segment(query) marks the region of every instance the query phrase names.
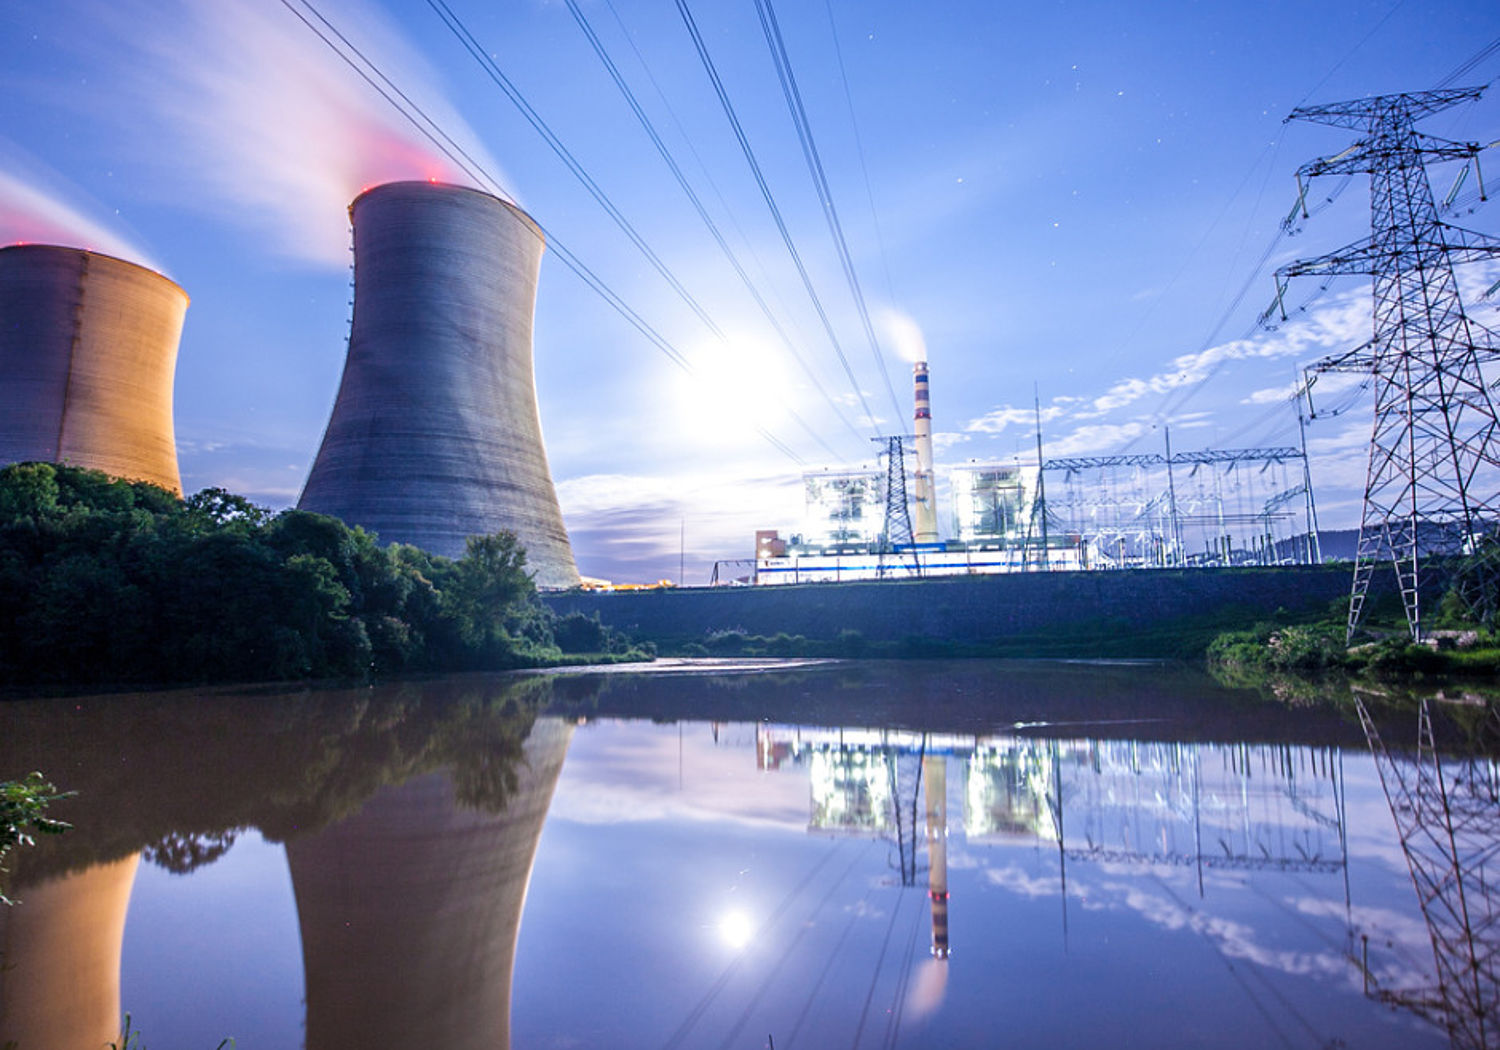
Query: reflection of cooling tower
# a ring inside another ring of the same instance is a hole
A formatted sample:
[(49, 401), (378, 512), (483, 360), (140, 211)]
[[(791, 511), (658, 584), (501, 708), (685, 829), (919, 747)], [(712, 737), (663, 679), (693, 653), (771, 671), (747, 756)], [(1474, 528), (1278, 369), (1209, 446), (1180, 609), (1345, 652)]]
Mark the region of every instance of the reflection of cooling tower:
[(120, 987), (121, 949), (129, 901), (140, 854), (134, 855), (36, 885), (16, 894), (22, 901), (14, 907), (0, 906), (0, 1046), (29, 1050), (33, 1048), (101, 1047), (118, 1037), (121, 1014)]
[(188, 298), (176, 284), (151, 270), (114, 258), (72, 248), (40, 245), (19, 245), (0, 248), (0, 464), (34, 460), (94, 468), (118, 477), (145, 481), (181, 493), (172, 415), (174, 369)]
[(359, 196), (351, 207), (355, 246), (355, 300), (351, 338), (343, 378), (325, 436), (298, 505), (376, 531), (384, 541), (409, 543), (442, 555), (460, 556), (468, 536), (508, 529), (519, 537), (540, 587), (568, 587), (579, 581), (543, 447), (532, 369), (532, 319), (543, 238), (533, 221), (511, 205), (475, 190), (413, 181), (381, 185)]
[(459, 807), (450, 775), (434, 773), (376, 793), (358, 814), (306, 839), (292, 840), (287, 848), (301, 928), (307, 1008), (306, 1047), (310, 1050), (427, 1046), (447, 1050), (502, 1050), (509, 1046), (510, 978), (532, 862), (572, 729), (559, 719), (538, 719), (524, 745), (525, 758), (516, 768), (518, 783), (503, 813), (494, 815)]

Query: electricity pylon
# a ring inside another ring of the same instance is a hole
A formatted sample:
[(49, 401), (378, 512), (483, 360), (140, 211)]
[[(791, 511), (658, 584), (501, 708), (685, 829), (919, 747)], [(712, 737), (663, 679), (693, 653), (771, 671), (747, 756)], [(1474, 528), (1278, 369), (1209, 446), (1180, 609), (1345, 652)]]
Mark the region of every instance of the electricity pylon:
[(1363, 132), (1363, 137), (1343, 152), (1302, 165), (1296, 174), (1305, 199), (1307, 178), (1367, 172), (1371, 177), (1371, 237), (1319, 257), (1293, 263), (1277, 271), (1279, 301), (1288, 278), (1305, 275), (1373, 275), (1374, 333), (1366, 344), (1318, 362), (1309, 371), (1356, 371), (1375, 377), (1374, 422), (1347, 628), (1350, 639), (1359, 625), (1374, 564), (1388, 559), (1394, 566), (1412, 639), (1422, 638), (1420, 558), (1473, 552), (1500, 521), (1495, 474), (1497, 419), (1479, 364), (1494, 358), (1500, 339), (1464, 313), (1452, 266), (1500, 257), (1500, 240), (1440, 222), (1424, 163), (1428, 159), (1476, 161), (1482, 145), (1441, 140), (1415, 131), (1415, 120), (1481, 96), (1483, 87), (1397, 94), (1295, 109), (1286, 120), (1304, 120)]
[[(1394, 754), (1386, 748), (1362, 698), (1356, 693), (1357, 708), (1389, 803), (1432, 944), (1437, 981), (1436, 988), (1376, 991), (1381, 999), (1413, 1010), (1446, 1028), (1454, 1050), (1480, 1050), (1500, 1043), (1500, 890), (1494, 882), (1500, 854), (1500, 770), (1491, 758), (1458, 759), (1439, 755), (1435, 747), (1428, 699), (1421, 700), (1416, 754)], [(1492, 708), (1487, 717), (1493, 725), (1496, 716)]]
[[(907, 494), (904, 455), (906, 436), (898, 435), (871, 439), (878, 443), (885, 442), (887, 468), (884, 525), (884, 542), (879, 555), (878, 575), (883, 577), (886, 571), (884, 554), (887, 550), (902, 546), (911, 547), (914, 537)], [(920, 576), (921, 568), (917, 553), (911, 551), (914, 574)]]

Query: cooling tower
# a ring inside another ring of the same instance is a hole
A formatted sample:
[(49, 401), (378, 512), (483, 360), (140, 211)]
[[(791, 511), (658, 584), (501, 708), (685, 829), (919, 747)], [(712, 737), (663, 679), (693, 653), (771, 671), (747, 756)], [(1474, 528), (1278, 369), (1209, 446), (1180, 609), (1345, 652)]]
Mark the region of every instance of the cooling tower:
[(361, 194), (350, 207), (354, 233), (355, 279), (353, 322), (344, 374), (325, 435), (298, 507), (327, 514), (378, 533), (383, 542), (405, 542), (451, 558), (463, 555), (466, 537), (509, 529), (520, 538), (539, 587), (572, 587), (580, 583), (545, 455), (535, 393), (532, 360), (532, 317), (544, 238), (526, 214), (492, 196), (465, 187), (398, 181)]
[(0, 464), (36, 460), (92, 468), (119, 477), (150, 482), (181, 494), (172, 412), (175, 364), (188, 298), (181, 288), (156, 272), (122, 260), (78, 249), (43, 245), (16, 245), (0, 249)]

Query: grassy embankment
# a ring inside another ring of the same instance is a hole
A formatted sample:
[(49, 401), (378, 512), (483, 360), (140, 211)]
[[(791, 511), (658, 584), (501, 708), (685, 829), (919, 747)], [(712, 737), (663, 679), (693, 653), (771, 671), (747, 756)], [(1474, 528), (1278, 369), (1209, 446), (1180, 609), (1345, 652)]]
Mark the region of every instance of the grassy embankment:
[(1451, 563), (1451, 583), (1429, 618), (1435, 626), (1424, 643), (1412, 642), (1398, 596), (1392, 595), (1366, 605), (1364, 624), (1351, 643), (1346, 640), (1347, 602), (1340, 601), (1331, 606), (1326, 617), (1308, 623), (1259, 623), (1247, 629), (1220, 634), (1207, 648), (1208, 664), (1222, 675), (1249, 677), (1267, 673), (1316, 675), (1341, 674), (1373, 678), (1437, 676), (1494, 680), (1500, 673), (1500, 634), (1496, 633), (1494, 582), (1489, 551)]

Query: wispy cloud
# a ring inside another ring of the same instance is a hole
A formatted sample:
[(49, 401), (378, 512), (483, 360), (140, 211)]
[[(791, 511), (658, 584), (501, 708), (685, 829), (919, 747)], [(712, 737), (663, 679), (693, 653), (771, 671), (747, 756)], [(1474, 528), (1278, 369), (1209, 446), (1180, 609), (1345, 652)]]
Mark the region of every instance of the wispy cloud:
[[(348, 264), (347, 204), (365, 186), (393, 179), (469, 181), (283, 4), (242, 0), (136, 2), (80, 4), (107, 43), (99, 58), (120, 80), (124, 135), (173, 192), (219, 214), (231, 207), (244, 224), (262, 232), (286, 255), (318, 264)], [(327, 17), (429, 114), (493, 172), (499, 172), (449, 105), (432, 87), (439, 79), (376, 9), (358, 0), (320, 4)]]
[(1098, 452), (1115, 448), (1126, 442), (1140, 438), (1151, 431), (1152, 425), (1149, 421), (1137, 420), (1118, 424), (1091, 424), (1082, 426), (1059, 439), (1047, 441), (1046, 452), (1048, 456), (1067, 456)]
[(1263, 333), (1249, 339), (1235, 340), (1174, 358), (1164, 370), (1148, 377), (1133, 377), (1120, 380), (1091, 401), (1092, 413), (1101, 415), (1127, 406), (1149, 395), (1160, 395), (1204, 382), (1226, 364), (1234, 361), (1282, 359), (1309, 361), (1319, 356), (1355, 346), (1369, 337), (1370, 309), (1368, 295), (1350, 293), (1340, 297), (1324, 307), (1283, 325), (1275, 331)]
[[(1006, 404), (996, 408), (964, 425), (964, 430), (970, 433), (999, 434), (1014, 425), (1035, 427), (1037, 413), (1035, 407), (1023, 406), (1019, 407)], [(1059, 419), (1069, 411), (1058, 399), (1041, 410), (1041, 420), (1044, 424)]]

